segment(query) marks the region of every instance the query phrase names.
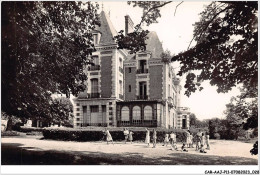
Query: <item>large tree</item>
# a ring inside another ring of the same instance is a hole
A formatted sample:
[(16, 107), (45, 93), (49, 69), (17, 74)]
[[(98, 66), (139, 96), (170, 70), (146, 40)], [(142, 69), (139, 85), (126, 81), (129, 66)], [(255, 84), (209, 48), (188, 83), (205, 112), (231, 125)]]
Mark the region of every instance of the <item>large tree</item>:
[[(187, 73), (186, 83), (185, 86), (186, 90), (185, 94), (189, 96), (193, 92), (200, 88), (200, 81), (209, 80), (211, 85), (217, 86), (217, 92), (227, 92), (237, 85), (237, 84), (246, 82), (252, 86), (257, 86), (258, 66), (258, 47), (257, 8), (257, 2), (240, 2), (213, 2), (200, 14), (201, 18), (199, 22), (195, 23), (194, 34), (194, 40), (196, 41), (196, 45), (184, 52), (179, 54), (171, 59), (174, 61), (180, 61), (181, 67), (178, 73), (181, 76)], [(199, 74), (195, 75), (194, 70), (198, 70)]]
[(196, 126), (197, 122), (197, 118), (195, 114), (193, 113), (192, 112), (189, 116), (190, 124), (190, 126), (192, 126), (196, 127), (197, 125)]
[(232, 97), (230, 103), (226, 105), (226, 109), (225, 113), (228, 121), (233, 127), (238, 128), (243, 127), (243, 129), (251, 129), (258, 128), (258, 91), (257, 87), (252, 87), (245, 83), (241, 89), (240, 87), (241, 94), (235, 97)]
[(69, 99), (65, 97), (59, 97), (52, 100), (50, 107), (50, 114), (48, 118), (45, 118), (45, 119), (47, 122), (48, 123), (56, 124), (66, 126), (73, 126), (73, 113), (72, 115), (73, 110), (73, 106), (70, 100), (71, 99)]
[[(209, 80), (211, 85), (217, 86), (217, 92), (227, 92), (240, 83), (246, 82), (253, 86), (257, 86), (258, 66), (258, 54), (257, 50), (258, 42), (258, 20), (257, 16), (258, 10), (258, 5), (257, 1), (226, 1), (224, 2), (213, 2), (206, 7), (204, 11), (200, 13), (200, 21), (194, 24), (194, 35), (187, 50), (172, 57), (172, 61), (176, 61), (180, 62), (180, 70), (177, 75), (183, 76), (187, 73), (185, 87), (186, 89), (185, 94), (189, 96), (197, 90), (202, 90), (201, 83), (202, 81)], [(170, 1), (130, 1), (128, 4), (142, 8), (143, 12), (140, 22), (135, 28), (134, 34), (137, 39), (131, 40), (130, 44), (127, 43), (128, 39), (132, 34), (129, 34), (123, 37), (117, 38), (119, 45), (128, 49), (134, 52), (145, 50), (144, 40), (146, 35), (142, 31), (141, 24), (145, 23), (149, 25), (156, 22), (161, 17), (160, 8), (172, 2)], [(135, 35), (142, 34), (143, 40), (141, 40)], [(196, 43), (194, 47), (189, 47), (194, 40)], [(181, 8), (180, 2), (176, 7)], [(131, 47), (136, 44), (135, 48)]]
[(100, 24), (97, 12), (98, 4), (87, 2), (30, 2), (2, 2), (2, 10), (1, 25), (2, 39), (1, 43), (2, 47), (2, 60), (1, 70), (2, 75), (1, 80), (2, 90), (1, 94), (2, 98), (2, 110), (8, 114), (17, 116), (30, 118), (35, 117), (48, 117), (52, 109), (50, 105), (54, 103), (50, 95), (56, 93), (69, 95), (71, 94), (76, 95), (85, 88), (84, 83), (87, 77), (84, 72), (84, 65), (89, 62), (88, 56), (95, 50), (93, 43), (91, 31), (95, 28), (95, 26)]

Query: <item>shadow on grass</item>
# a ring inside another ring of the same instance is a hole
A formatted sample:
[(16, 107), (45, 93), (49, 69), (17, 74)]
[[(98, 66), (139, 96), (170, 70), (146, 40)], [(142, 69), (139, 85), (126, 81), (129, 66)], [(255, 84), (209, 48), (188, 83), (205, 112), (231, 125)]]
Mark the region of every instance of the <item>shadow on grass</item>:
[(167, 156), (158, 158), (150, 158), (144, 157), (144, 155), (140, 153), (132, 153), (116, 154), (96, 152), (80, 151), (70, 151), (42, 150), (38, 148), (30, 147), (22, 147), (22, 144), (2, 143), (2, 165), (257, 165), (257, 160), (248, 158), (240, 157), (228, 157), (212, 156), (198, 155), (183, 153), (172, 153)]

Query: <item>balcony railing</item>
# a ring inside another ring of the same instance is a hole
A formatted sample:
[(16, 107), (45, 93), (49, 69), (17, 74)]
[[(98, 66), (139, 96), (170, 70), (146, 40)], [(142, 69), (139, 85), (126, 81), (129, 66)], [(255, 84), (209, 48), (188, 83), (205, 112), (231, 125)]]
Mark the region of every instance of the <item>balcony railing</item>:
[(146, 95), (140, 95), (142, 96), (137, 96), (137, 99), (140, 100), (144, 99), (148, 99), (148, 96)]
[(107, 123), (83, 123), (82, 122), (81, 127), (94, 126), (107, 127)]
[(88, 98), (100, 98), (100, 93), (88, 93)]
[(88, 71), (93, 71), (100, 70), (100, 65), (96, 65), (88, 67)]
[(118, 126), (119, 127), (126, 126), (130, 127), (128, 126), (135, 127), (157, 127), (157, 120), (137, 120), (139, 121), (133, 120), (132, 122), (130, 121), (119, 121), (117, 122)]
[(121, 67), (119, 67), (119, 73), (120, 71), (123, 75), (123, 68)]
[(136, 73), (139, 74), (144, 74), (149, 72), (148, 69), (137, 69)]

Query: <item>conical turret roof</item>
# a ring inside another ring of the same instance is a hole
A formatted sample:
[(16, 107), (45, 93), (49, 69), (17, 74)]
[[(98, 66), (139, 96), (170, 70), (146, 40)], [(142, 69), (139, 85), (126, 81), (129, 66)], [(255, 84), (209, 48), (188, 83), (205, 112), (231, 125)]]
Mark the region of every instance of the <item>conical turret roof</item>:
[(116, 42), (113, 39), (113, 37), (117, 35), (117, 33), (108, 15), (108, 14), (103, 11), (100, 14), (100, 19), (101, 25), (96, 27), (96, 30), (100, 32), (101, 32), (101, 36), (99, 44), (113, 44)]

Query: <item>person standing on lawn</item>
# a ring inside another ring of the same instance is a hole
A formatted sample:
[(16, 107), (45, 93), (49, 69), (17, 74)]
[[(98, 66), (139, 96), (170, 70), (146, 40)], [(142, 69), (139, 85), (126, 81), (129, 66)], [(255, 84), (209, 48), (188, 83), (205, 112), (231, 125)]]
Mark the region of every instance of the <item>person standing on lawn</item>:
[(148, 148), (150, 144), (150, 130), (149, 132), (148, 128), (146, 128), (146, 134), (145, 143), (148, 144)]
[(206, 142), (207, 148), (206, 149), (210, 150), (209, 137), (208, 131), (206, 134)]
[(166, 148), (169, 142), (169, 134), (167, 133), (165, 133), (164, 143), (163, 146), (166, 145)]
[(108, 141), (109, 143), (111, 141), (113, 145), (114, 145), (112, 137), (108, 129), (105, 129), (106, 139), (108, 145)]
[(188, 131), (187, 130), (185, 134), (186, 136), (186, 144), (187, 148), (190, 147), (190, 142), (191, 144), (190, 139), (190, 132)]
[(130, 129), (129, 131), (129, 140), (131, 143), (132, 145), (133, 138), (133, 134), (134, 134)]
[(202, 133), (199, 129), (199, 131), (195, 136), (195, 137), (196, 151), (200, 150), (201, 142)]
[(153, 129), (153, 148), (156, 148), (156, 145), (157, 133), (155, 129)]
[(173, 132), (171, 132), (170, 137), (170, 142), (172, 151), (174, 148), (177, 152), (178, 149), (176, 143), (177, 145), (176, 134)]
[(202, 133), (201, 142), (201, 147), (200, 152), (202, 153), (206, 153), (205, 149), (206, 139), (205, 135), (206, 134)]
[(193, 148), (194, 148), (193, 143), (194, 138), (193, 137), (192, 133), (190, 131), (190, 147)]
[(125, 127), (123, 132), (125, 137), (125, 145), (127, 141), (129, 136), (129, 130), (126, 128)]

